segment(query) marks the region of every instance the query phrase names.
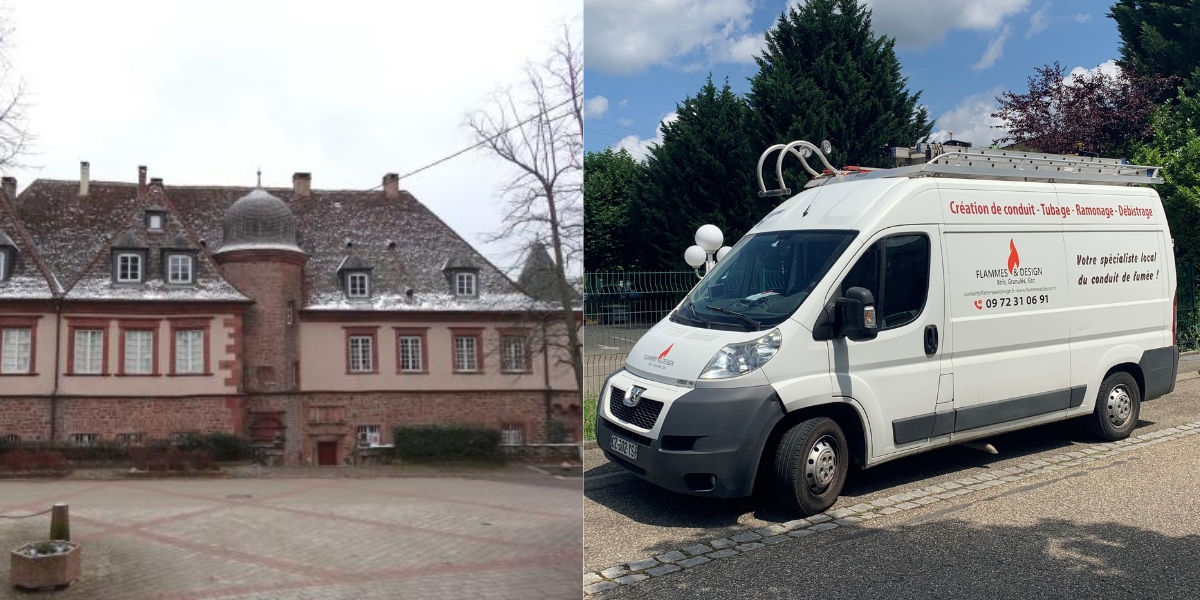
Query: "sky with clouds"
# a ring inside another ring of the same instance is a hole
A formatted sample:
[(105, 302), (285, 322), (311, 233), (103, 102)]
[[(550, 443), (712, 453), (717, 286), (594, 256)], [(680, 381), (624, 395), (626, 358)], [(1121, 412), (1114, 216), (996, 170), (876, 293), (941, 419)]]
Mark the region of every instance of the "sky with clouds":
[[(162, 177), (167, 184), (252, 185), (261, 166), (264, 186), (290, 186), (293, 172), (311, 171), (315, 189), (368, 189), (378, 186), (385, 172), (407, 173), (475, 142), (463, 121), (500, 87), (521, 82), (527, 62), (543, 60), (566, 22), (579, 22), (583, 0), (523, 0), (519, 2), (473, 2), (469, 9), (457, 3), (415, 2), (326, 2), (266, 0), (242, 3), (114, 1), (11, 0), (3, 13), (11, 29), (6, 58), (26, 89), (28, 126), (37, 139), (22, 168), (8, 170), (22, 188), (36, 178), (78, 179), (80, 160), (90, 160), (93, 180), (136, 181), (137, 165), (148, 164), (150, 177)], [(501, 268), (518, 260), (518, 248), (481, 242), (500, 222), (499, 188), (509, 172), (503, 164), (478, 150), (400, 182)]]
[[(921, 101), (936, 120), (935, 139), (945, 139), (952, 130), (955, 138), (983, 145), (1000, 136), (990, 115), (996, 108), (995, 97), (1006, 90), (1024, 91), (1035, 68), (1058, 60), (1068, 69), (1114, 71), (1119, 41), (1115, 23), (1106, 16), (1110, 2), (1089, 0), (863, 0), (873, 11), (872, 26), (876, 34), (894, 37), (903, 75), (909, 78), (909, 91), (922, 90)], [(661, 122), (674, 119), (675, 104), (696, 93), (710, 71), (718, 84), (727, 78), (735, 92), (744, 93), (750, 88), (747, 79), (758, 71), (753, 59), (762, 49), (764, 32), (794, 0), (584, 0), (587, 119), (584, 144), (589, 151), (620, 146), (643, 158), (647, 146), (661, 139)]]

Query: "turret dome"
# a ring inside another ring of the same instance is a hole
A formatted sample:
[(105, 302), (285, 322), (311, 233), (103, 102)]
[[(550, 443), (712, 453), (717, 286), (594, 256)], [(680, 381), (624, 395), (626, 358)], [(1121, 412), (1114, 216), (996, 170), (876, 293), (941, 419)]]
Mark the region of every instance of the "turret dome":
[(223, 241), (218, 253), (239, 250), (266, 249), (302, 251), (297, 245), (296, 224), (296, 217), (282, 200), (261, 188), (257, 188), (237, 200), (227, 209), (223, 224)]

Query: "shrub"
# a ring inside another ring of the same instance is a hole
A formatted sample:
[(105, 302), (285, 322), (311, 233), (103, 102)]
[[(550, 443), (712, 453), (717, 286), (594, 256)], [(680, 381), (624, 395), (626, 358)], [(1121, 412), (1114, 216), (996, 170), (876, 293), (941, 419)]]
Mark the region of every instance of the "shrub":
[(393, 430), (394, 449), (397, 457), (404, 460), (419, 462), (463, 461), (486, 462), (501, 462), (506, 459), (500, 449), (500, 431), (468, 426), (395, 426)]
[(61, 453), (53, 450), (39, 449), (26, 449), (18, 448), (3, 452), (0, 456), (0, 470), (16, 472), (37, 471), (65, 471), (67, 464)]
[(186, 434), (174, 442), (174, 447), (184, 451), (203, 451), (216, 461), (232, 461), (254, 459), (255, 453), (249, 440), (230, 433), (218, 432), (203, 434)]

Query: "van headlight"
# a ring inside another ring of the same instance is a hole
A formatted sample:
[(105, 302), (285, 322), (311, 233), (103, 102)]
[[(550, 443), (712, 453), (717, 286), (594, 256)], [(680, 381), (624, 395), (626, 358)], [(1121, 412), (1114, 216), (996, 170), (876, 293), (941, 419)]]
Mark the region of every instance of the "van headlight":
[(748, 342), (727, 345), (717, 352), (705, 368), (699, 379), (719, 379), (740, 376), (758, 369), (771, 359), (778, 351), (781, 345), (782, 336), (778, 328), (761, 337)]

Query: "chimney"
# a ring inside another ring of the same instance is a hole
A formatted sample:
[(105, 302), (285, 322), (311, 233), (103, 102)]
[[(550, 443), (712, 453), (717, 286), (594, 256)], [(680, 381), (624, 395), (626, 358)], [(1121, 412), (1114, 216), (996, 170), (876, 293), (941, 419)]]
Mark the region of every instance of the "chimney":
[(5, 195), (10, 201), (16, 198), (17, 181), (15, 177), (9, 176), (0, 177), (0, 187)]
[(143, 165), (138, 167), (138, 194), (141, 195), (146, 192), (147, 185), (146, 181), (147, 175), (147, 167)]
[(295, 195), (303, 197), (309, 196), (311, 191), (311, 173), (305, 172), (297, 172), (293, 174), (293, 190)]
[(89, 192), (90, 178), (90, 166), (88, 161), (81, 161), (80, 166), (80, 179), (79, 196), (88, 196)]
[(392, 199), (399, 198), (400, 193), (399, 184), (399, 177), (397, 173), (388, 173), (384, 175), (382, 180), (385, 197)]

